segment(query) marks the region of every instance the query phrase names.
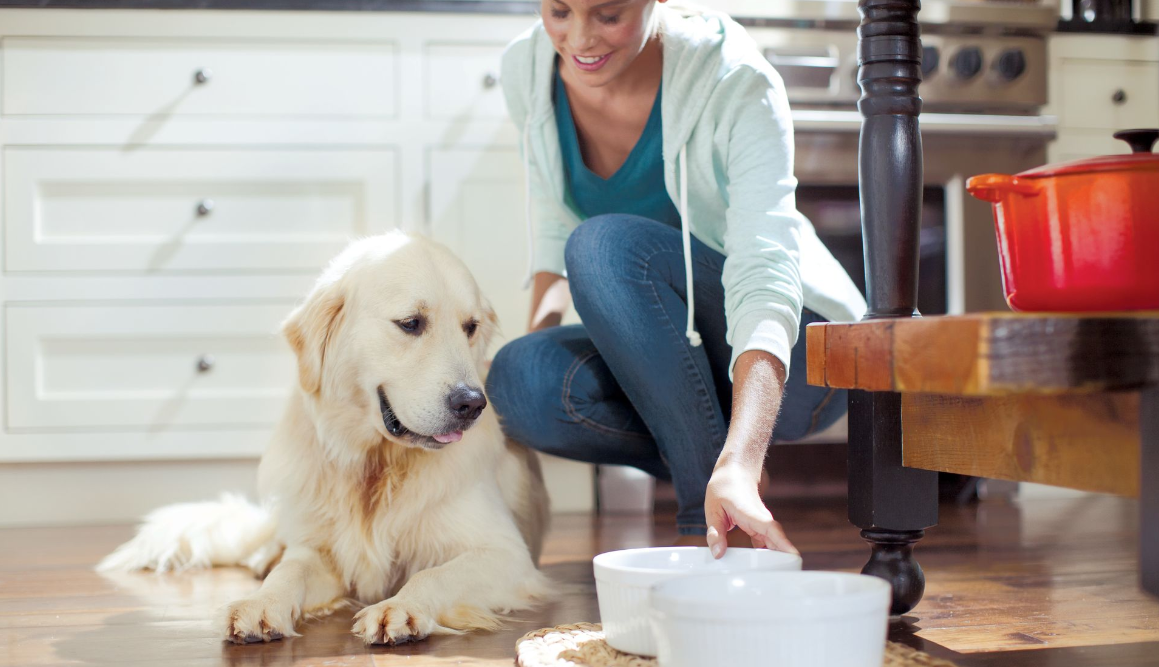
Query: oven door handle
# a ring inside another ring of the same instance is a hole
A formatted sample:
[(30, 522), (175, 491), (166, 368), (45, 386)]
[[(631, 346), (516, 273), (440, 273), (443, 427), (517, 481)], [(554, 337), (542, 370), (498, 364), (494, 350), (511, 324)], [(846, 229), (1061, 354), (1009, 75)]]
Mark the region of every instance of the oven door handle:
[[(1049, 140), (1057, 135), (1057, 117), (1050, 115), (1022, 116), (979, 114), (922, 113), (918, 118), (922, 135), (1007, 136)], [(793, 109), (792, 114), (795, 132), (860, 132), (862, 117), (858, 111), (835, 110)]]

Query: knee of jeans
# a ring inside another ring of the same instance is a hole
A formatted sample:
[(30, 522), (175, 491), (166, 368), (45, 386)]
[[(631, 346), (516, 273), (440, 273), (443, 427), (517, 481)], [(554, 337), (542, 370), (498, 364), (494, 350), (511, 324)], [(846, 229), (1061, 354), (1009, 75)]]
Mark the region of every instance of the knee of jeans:
[(578, 282), (581, 287), (589, 279), (604, 275), (607, 269), (623, 265), (630, 260), (631, 243), (625, 242), (626, 225), (628, 222), (624, 216), (613, 214), (607, 214), (590, 218), (577, 227), (569, 236), (565, 246), (565, 265), (567, 269), (569, 281), (574, 289)]
[(534, 337), (523, 337), (510, 342), (500, 349), (494, 358), (485, 383), (487, 396), (499, 419), (504, 432), (508, 437), (535, 449), (540, 442), (550, 441), (548, 434), (555, 415), (562, 410), (559, 404), (559, 386), (553, 386), (542, 369), (537, 368)]

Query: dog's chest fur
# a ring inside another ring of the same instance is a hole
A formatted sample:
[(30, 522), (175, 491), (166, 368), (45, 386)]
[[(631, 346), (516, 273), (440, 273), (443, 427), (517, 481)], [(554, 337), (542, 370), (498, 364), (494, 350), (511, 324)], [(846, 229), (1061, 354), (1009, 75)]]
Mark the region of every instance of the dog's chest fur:
[[(355, 470), (326, 466), (320, 472), (306, 520), (314, 525), (307, 531), (319, 542), (312, 545), (320, 551), (347, 587), (350, 596), (365, 602), (375, 602), (390, 597), (404, 584), (411, 573), (437, 565), (445, 559), (445, 554), (436, 553), (429, 539), (419, 539), (418, 531), (422, 530), (423, 516), (429, 509), (428, 494), (424, 493), (423, 472), (432, 453), (387, 445), (368, 454), (363, 465)], [(404, 492), (406, 503), (396, 501)]]

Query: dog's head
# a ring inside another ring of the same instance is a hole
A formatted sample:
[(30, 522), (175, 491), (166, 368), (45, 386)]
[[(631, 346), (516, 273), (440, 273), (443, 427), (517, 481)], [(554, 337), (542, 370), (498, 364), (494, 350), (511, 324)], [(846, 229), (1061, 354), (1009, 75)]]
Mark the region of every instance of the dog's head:
[(396, 232), (355, 241), (331, 262), (305, 301), (285, 322), (282, 330), (298, 358), (300, 387), (318, 419), (328, 422), (328, 432), (340, 431), (342, 439), (363, 443), (383, 438), (404, 446), (436, 450), (460, 439), (487, 407), (480, 372), (491, 336), (496, 328), (496, 316), (464, 264), (444, 247), (429, 240)]

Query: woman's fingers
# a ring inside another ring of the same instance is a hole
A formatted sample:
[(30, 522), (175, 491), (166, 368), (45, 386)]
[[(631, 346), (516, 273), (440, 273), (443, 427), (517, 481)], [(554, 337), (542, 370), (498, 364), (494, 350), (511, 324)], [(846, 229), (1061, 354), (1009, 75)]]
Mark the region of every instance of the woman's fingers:
[(738, 526), (754, 539), (758, 537), (762, 540), (764, 547), (795, 554), (800, 554), (788, 539), (779, 523), (775, 521), (771, 513), (762, 503), (755, 507), (742, 507), (732, 508), (731, 515)]
[(722, 557), (727, 547), (727, 542), (724, 536), (716, 526), (709, 526), (706, 536), (709, 549), (713, 556), (718, 559)]

